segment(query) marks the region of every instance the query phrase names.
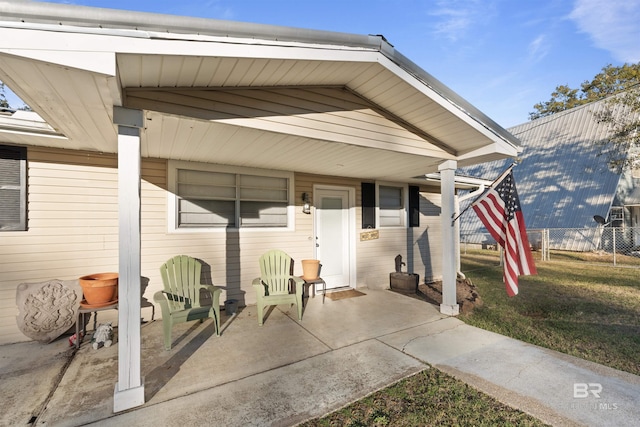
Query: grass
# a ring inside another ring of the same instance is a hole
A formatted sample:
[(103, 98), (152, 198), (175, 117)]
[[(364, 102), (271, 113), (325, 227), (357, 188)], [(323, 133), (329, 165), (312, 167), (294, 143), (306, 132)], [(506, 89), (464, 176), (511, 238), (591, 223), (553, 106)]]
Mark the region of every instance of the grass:
[(459, 317), (466, 323), (524, 341), (635, 374), (640, 376), (640, 367), (637, 357), (640, 352), (640, 269), (598, 264), (598, 255), (591, 253), (551, 253), (551, 261), (536, 262), (538, 275), (520, 277), (519, 294), (512, 298), (507, 297), (502, 280), (502, 271), (496, 251), (477, 251), (462, 256), (462, 269), (477, 287), (484, 304), (470, 315)]
[[(507, 297), (502, 280), (502, 269), (499, 265), (498, 251), (470, 251), (462, 257), (462, 269), (477, 287), (484, 304), (467, 315), (461, 315), (460, 319), (471, 325), (638, 375), (640, 371), (637, 356), (640, 352), (640, 269), (599, 264), (610, 261), (605, 254), (551, 252), (551, 261), (537, 262), (538, 275), (521, 277), (518, 296), (511, 298)], [(489, 396), (434, 368), (430, 368), (324, 417), (301, 424), (306, 427), (329, 426), (502, 425), (534, 426), (545, 425), (538, 420), (520, 411), (507, 406)], [(624, 264), (640, 267), (640, 259), (629, 257)]]
[(307, 422), (300, 426), (308, 427), (349, 426), (353, 427), (366, 426), (430, 426), (443, 425), (504, 426), (545, 426), (540, 421), (522, 412), (507, 406), (489, 396), (434, 368), (430, 368), (373, 394), (327, 416)]

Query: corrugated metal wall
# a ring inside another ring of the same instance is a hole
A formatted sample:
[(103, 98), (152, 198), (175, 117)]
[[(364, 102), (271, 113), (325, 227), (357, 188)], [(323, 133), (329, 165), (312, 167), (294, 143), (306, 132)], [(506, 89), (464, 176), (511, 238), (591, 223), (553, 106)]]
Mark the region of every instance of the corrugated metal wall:
[[(620, 177), (608, 169), (605, 156), (598, 156), (599, 148), (598, 143), (607, 139), (610, 131), (608, 127), (596, 121), (594, 114), (606, 108), (604, 102), (595, 102), (507, 129), (521, 140), (524, 148), (520, 162), (513, 170), (526, 224), (528, 230), (550, 228), (592, 228), (597, 226), (593, 217), (599, 215), (606, 218), (614, 198)], [(460, 174), (491, 179), (497, 177), (512, 161), (494, 162), (462, 170)], [(468, 235), (484, 228), (473, 211), (469, 210), (461, 217), (461, 235)], [(461, 208), (473, 201), (469, 200)], [(583, 247), (578, 241), (577, 247)]]

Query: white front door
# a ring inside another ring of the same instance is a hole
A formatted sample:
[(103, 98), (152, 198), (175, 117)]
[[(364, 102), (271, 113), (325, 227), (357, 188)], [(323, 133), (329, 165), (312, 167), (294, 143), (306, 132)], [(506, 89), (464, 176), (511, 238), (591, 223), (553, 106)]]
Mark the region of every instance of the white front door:
[(325, 280), (327, 289), (350, 286), (351, 264), (351, 232), (349, 210), (350, 193), (349, 189), (325, 188), (317, 188), (314, 195), (316, 234), (316, 258), (320, 260), (321, 266), (321, 277)]

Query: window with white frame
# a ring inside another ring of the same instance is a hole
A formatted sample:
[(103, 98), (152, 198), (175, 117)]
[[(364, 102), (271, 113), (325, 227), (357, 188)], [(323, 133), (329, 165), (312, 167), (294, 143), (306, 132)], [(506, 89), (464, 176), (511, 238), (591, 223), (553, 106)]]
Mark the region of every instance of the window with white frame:
[(175, 186), (173, 190), (175, 197), (175, 228), (180, 229), (225, 228), (284, 228), (288, 227), (291, 214), (289, 209), (292, 178), (290, 173), (263, 173), (245, 169), (233, 171), (228, 168), (209, 166), (201, 170), (189, 165), (177, 165), (173, 170)]
[(399, 186), (379, 185), (378, 188), (378, 204), (379, 208), (378, 213), (380, 227), (404, 226), (406, 216), (404, 188)]
[(27, 151), (25, 147), (0, 145), (0, 231), (27, 231), (27, 226)]

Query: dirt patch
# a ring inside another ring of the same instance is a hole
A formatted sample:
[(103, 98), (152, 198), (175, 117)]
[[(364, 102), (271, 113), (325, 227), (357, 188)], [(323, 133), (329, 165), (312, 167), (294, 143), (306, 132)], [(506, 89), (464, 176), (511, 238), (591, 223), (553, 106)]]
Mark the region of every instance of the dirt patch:
[[(459, 277), (457, 280), (456, 287), (457, 302), (460, 307), (460, 313), (465, 314), (471, 313), (475, 307), (482, 306), (483, 303), (476, 286), (467, 278), (463, 279)], [(442, 281), (437, 281), (433, 282), (420, 284), (416, 293), (399, 292), (404, 294), (439, 306), (442, 302)]]

